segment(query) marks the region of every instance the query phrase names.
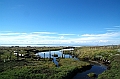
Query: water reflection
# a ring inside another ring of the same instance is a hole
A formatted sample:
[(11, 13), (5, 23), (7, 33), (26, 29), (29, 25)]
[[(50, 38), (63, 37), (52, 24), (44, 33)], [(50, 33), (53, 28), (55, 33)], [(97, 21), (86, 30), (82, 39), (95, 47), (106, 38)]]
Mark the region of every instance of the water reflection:
[(72, 79), (92, 79), (88, 77), (87, 74), (91, 73), (92, 72), (96, 74), (97, 76), (94, 78), (93, 79), (97, 79), (98, 75), (100, 74), (108, 68), (105, 66), (93, 65), (91, 69), (81, 73), (77, 73)]
[[(53, 51), (41, 52), (37, 53), (37, 55), (38, 55), (43, 58), (44, 58), (44, 54), (45, 54), (45, 58), (53, 58), (53, 62), (58, 66), (58, 63), (56, 59), (60, 57), (63, 58), (61, 57), (66, 58), (73, 58), (78, 59), (75, 57), (73, 57), (69, 54), (63, 54), (63, 52), (59, 50), (60, 51)], [(59, 56), (57, 57), (51, 56), (55, 54), (56, 54)]]
[(62, 57), (62, 54), (64, 58), (72, 58), (72, 56), (68, 54), (64, 54), (60, 51), (47, 51), (49, 52), (39, 52), (37, 55), (41, 56), (39, 57), (44, 57), (44, 53), (45, 53), (45, 58), (50, 58), (50, 53), (51, 55), (51, 58), (56, 58), (53, 56), (52, 55), (57, 54), (59, 56), (57, 57)]
[[(97, 79), (98, 76), (100, 74), (104, 71), (107, 70), (107, 67), (104, 65), (98, 63), (88, 62), (91, 63), (93, 65), (92, 68), (86, 71), (81, 73), (77, 73), (72, 79), (90, 79), (92, 78), (90, 78), (86, 75), (92, 72), (96, 74), (97, 76), (97, 77), (92, 79), (96, 79)], [(53, 62), (57, 65), (57, 68), (58, 66), (59, 68), (58, 63), (56, 59), (59, 57), (70, 58), (72, 58), (72, 57), (70, 54), (63, 54), (63, 52), (61, 51), (50, 51), (46, 52), (39, 52), (38, 54), (39, 56), (44, 58), (44, 54), (45, 54), (45, 58), (51, 58), (49, 57), (53, 58)], [(55, 54), (56, 54), (59, 56), (57, 57), (51, 56)], [(75, 57), (73, 57), (74, 58), (74, 59), (79, 61), (79, 59)]]

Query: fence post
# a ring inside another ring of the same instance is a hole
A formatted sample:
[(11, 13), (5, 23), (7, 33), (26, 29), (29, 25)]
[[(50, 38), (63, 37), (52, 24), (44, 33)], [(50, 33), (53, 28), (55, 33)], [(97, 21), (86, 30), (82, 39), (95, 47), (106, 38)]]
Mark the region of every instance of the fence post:
[(45, 59), (45, 52), (44, 54), (44, 61)]

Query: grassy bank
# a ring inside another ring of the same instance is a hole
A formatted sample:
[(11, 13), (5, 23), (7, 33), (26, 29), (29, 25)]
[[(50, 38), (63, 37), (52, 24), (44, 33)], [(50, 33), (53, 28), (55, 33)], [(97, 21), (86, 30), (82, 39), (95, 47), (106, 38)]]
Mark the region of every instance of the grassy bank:
[[(51, 51), (60, 50), (65, 47), (21, 47), (17, 46), (15, 47), (0, 47), (0, 61), (14, 60), (20, 60), (22, 57), (22, 59), (25, 58), (34, 58), (32, 59), (36, 58), (35, 54), (39, 52), (47, 51)], [(16, 56), (18, 55), (24, 55), (22, 56)], [(16, 53), (16, 55), (13, 54)]]
[[(61, 59), (60, 57), (59, 62), (59, 67), (56, 67), (56, 66), (52, 61), (51, 59), (35, 57), (34, 55), (36, 52), (36, 50), (42, 51), (57, 50), (64, 48), (62, 47), (20, 47), (16, 46), (18, 47), (0, 47), (0, 79), (69, 79), (73, 77), (74, 73), (78, 72), (79, 68), (82, 71), (86, 69), (85, 67), (89, 66), (90, 65), (89, 63), (76, 61), (72, 59)], [(17, 56), (20, 54), (24, 54), (24, 56)], [(16, 53), (17, 53), (17, 55), (13, 54)], [(18, 52), (13, 52), (16, 51)]]
[[(58, 62), (60, 62), (60, 66), (58, 67), (55, 66), (54, 63), (53, 63), (50, 61), (19, 61), (5, 62), (3, 68), (2, 65), (4, 64), (0, 65), (1, 66), (0, 68), (2, 68), (5, 70), (1, 71), (0, 75), (0, 79), (68, 79), (68, 78), (70, 79), (74, 74), (76, 72), (80, 69), (80, 70), (82, 69), (84, 70), (85, 68), (84, 67), (88, 66), (91, 64), (84, 62), (80, 61), (76, 61), (72, 59), (62, 59)], [(9, 67), (6, 66), (9, 65)]]
[(120, 51), (120, 46), (111, 46), (113, 47), (109, 46), (105, 46), (107, 47), (101, 46), (103, 47), (96, 46), (98, 47), (84, 47), (76, 48), (74, 52), (74, 56), (75, 54), (79, 59), (84, 60), (90, 61), (89, 60), (93, 61), (97, 61), (101, 63), (107, 64), (109, 69), (105, 71), (97, 77), (99, 78), (97, 79), (119, 79), (120, 77), (119, 73), (120, 74), (119, 70), (120, 72), (120, 53), (119, 49)]
[(108, 48), (110, 47), (106, 48), (102, 48), (98, 46), (99, 47), (84, 47), (76, 48), (74, 52), (75, 56), (76, 56), (80, 59), (87, 60), (97, 60), (98, 61), (99, 60), (105, 62), (106, 62), (111, 59), (111, 57), (117, 54), (119, 54), (118, 49), (119, 48)]
[[(49, 59), (46, 58), (36, 59), (36, 57), (34, 57), (35, 51), (34, 53), (33, 49), (36, 50), (42, 51), (48, 50), (46, 51), (53, 50), (57, 50), (63, 48), (61, 47), (56, 47), (58, 48), (51, 47), (51, 49), (48, 47), (33, 47), (35, 48), (27, 47), (0, 47), (0, 79), (70, 79), (78, 72), (82, 72), (87, 69), (90, 69), (91, 65), (89, 63), (81, 61), (79, 61), (72, 59), (64, 59), (60, 58), (58, 62), (59, 62), (59, 67), (56, 67), (54, 63)], [(109, 64), (110, 69), (104, 72), (100, 75), (97, 77), (100, 79), (118, 79), (120, 76), (119, 77), (120, 65), (120, 52), (117, 50), (120, 49), (120, 48), (112, 47), (113, 48), (109, 47), (78, 47), (72, 52), (64, 52), (66, 53), (73, 54), (79, 58), (79, 59), (88, 60), (99, 61), (103, 63), (110, 61)], [(21, 57), (14, 55), (14, 52), (12, 51), (19, 51), (19, 54), (26, 54), (29, 56), (25, 57), (27, 56), (22, 57), (25, 58), (23, 61)]]
[(111, 59), (112, 62), (111, 63), (109, 66), (110, 66), (110, 69), (105, 71), (97, 77), (99, 78), (97, 79), (120, 79), (120, 55), (116, 56), (113, 56)]

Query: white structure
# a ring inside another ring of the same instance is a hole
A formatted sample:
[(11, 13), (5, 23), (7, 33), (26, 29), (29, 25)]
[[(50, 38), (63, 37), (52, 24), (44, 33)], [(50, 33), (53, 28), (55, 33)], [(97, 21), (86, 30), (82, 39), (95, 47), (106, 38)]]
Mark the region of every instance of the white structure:
[[(18, 56), (24, 56), (24, 54), (19, 54)], [(13, 54), (17, 56), (17, 54), (18, 53), (15, 53)]]
[(69, 49), (63, 49), (59, 51), (71, 51), (75, 49), (71, 48)]

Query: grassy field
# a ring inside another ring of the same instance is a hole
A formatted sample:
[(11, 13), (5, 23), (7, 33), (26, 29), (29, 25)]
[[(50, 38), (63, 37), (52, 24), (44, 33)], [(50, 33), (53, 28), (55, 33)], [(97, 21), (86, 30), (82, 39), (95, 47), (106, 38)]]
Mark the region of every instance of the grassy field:
[(93, 61), (97, 61), (101, 63), (107, 64), (109, 69), (105, 71), (97, 77), (99, 78), (97, 79), (119, 79), (120, 77), (119, 73), (120, 75), (120, 45), (118, 46), (106, 46), (98, 47), (100, 46), (92, 47), (84, 47), (76, 48), (74, 53), (78, 58), (82, 60), (86, 60), (89, 61), (89, 60)]
[(60, 62), (60, 66), (58, 67), (56, 67), (54, 63), (50, 61), (18, 61), (2, 62), (0, 65), (1, 66), (0, 69), (1, 67), (0, 79), (66, 79), (70, 78), (69, 79), (73, 76), (76, 71), (78, 71), (78, 70), (83, 68), (83, 71), (85, 66), (89, 66), (90, 65), (89, 63), (76, 61), (72, 59), (61, 59)]
[[(71, 79), (75, 74), (75, 73), (84, 71), (85, 70), (90, 68), (91, 67), (90, 63), (85, 62), (83, 61), (79, 61), (72, 59), (64, 59), (60, 58), (59, 61), (59, 67), (55, 67), (57, 66), (50, 60), (52, 59), (46, 59), (42, 58), (38, 60), (36, 60), (36, 58), (34, 54), (36, 53), (36, 50), (41, 51), (58, 50), (62, 49), (64, 47), (50, 47), (52, 48), (46, 47), (0, 47), (0, 79)], [(76, 57), (82, 60), (85, 60), (90, 61), (88, 60), (97, 61), (105, 64), (108, 63), (108, 66), (110, 68), (98, 76), (98, 79), (118, 79), (120, 78), (119, 73), (120, 75), (120, 50), (119, 52), (120, 46), (115, 46), (113, 47), (109, 46), (103, 47), (105, 46), (100, 47), (98, 46), (96, 47), (78, 47), (72, 52), (67, 51), (63, 53), (65, 53), (74, 54)], [(18, 51), (18, 54), (22, 54), (26, 55), (27, 53), (27, 56), (22, 57), (14, 55), (14, 51)]]
[(107, 60), (111, 59), (111, 57), (117, 54), (119, 54), (118, 49), (120, 49), (120, 46), (119, 48), (117, 47), (112, 48), (108, 47), (102, 47), (96, 46), (98, 47), (84, 47), (76, 48), (74, 54), (80, 59), (84, 59), (93, 60), (97, 59), (102, 60)]
[(39, 53), (37, 52), (49, 51), (56, 50), (60, 50), (64, 48), (65, 47), (21, 47), (15, 46), (17, 47), (0, 47), (0, 61), (9, 60), (16, 60), (18, 58), (19, 60), (20, 57), (15, 56), (14, 53), (17, 52), (15, 53), (26, 55), (27, 57), (31, 57), (31, 58), (35, 56), (34, 54)]
[[(31, 49), (30, 47), (1, 47), (0, 54), (0, 79), (69, 79), (73, 77), (76, 72), (78, 72), (79, 69), (83, 70), (87, 69), (84, 67), (90, 66), (90, 64), (85, 62), (76, 61), (73, 59), (60, 59), (59, 62), (59, 67), (56, 67), (56, 66), (51, 60), (42, 58), (39, 60), (34, 60), (33, 54), (36, 54), (33, 51), (25, 51), (27, 50), (31, 50)], [(60, 50), (61, 48), (62, 47), (58, 47), (54, 49), (53, 48), (52, 46), (51, 49), (47, 47), (46, 49), (44, 46), (44, 49), (39, 47), (40, 48), (33, 48), (36, 50), (40, 50), (40, 49), (44, 51), (47, 50), (45, 51), (54, 50)], [(29, 53), (29, 56), (31, 57), (21, 57), (14, 55), (14, 51), (18, 50), (19, 54), (24, 54), (24, 55)], [(25, 58), (23, 61), (22, 58)], [(34, 49), (32, 48), (32, 49), (32, 50)]]
[(99, 78), (97, 79), (120, 79), (120, 55), (115, 55), (117, 56), (113, 56), (111, 59), (112, 62), (111, 63), (109, 66), (110, 66), (110, 69), (106, 71), (105, 71), (97, 77)]

